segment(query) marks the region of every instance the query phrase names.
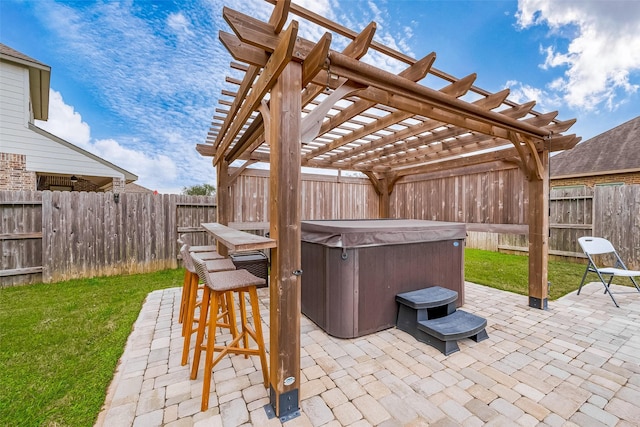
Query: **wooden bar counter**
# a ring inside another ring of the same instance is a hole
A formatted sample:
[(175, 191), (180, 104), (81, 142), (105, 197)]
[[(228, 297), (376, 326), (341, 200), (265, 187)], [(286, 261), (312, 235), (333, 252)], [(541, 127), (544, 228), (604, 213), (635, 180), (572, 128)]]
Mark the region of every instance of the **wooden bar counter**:
[(269, 238), (256, 235), (239, 230), (217, 223), (202, 223), (201, 226), (219, 242), (228, 248), (231, 252), (237, 252), (275, 248), (277, 244), (276, 240)]

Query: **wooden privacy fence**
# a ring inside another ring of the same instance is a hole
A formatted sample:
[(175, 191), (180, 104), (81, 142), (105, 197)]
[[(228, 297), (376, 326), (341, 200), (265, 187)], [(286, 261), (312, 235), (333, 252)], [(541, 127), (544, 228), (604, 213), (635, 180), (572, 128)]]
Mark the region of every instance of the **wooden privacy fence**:
[[(526, 224), (528, 206), (528, 186), (520, 171), (513, 169), (481, 171), (462, 176), (412, 177), (396, 184), (391, 197), (391, 216), (395, 218), (408, 218), (468, 223), (469, 230), (488, 230), (468, 232), (467, 247), (514, 253), (528, 253), (528, 228)], [(574, 261), (586, 259), (577, 242), (578, 237), (589, 235), (605, 237), (612, 241), (630, 268), (640, 269), (640, 185), (608, 186), (561, 188), (550, 190), (550, 236), (549, 241), (550, 255)], [(302, 219), (357, 219), (378, 217), (378, 198), (367, 178), (304, 176), (302, 184)], [(232, 196), (239, 200), (234, 207), (234, 221), (268, 221), (268, 171), (252, 171), (239, 177), (232, 188)]]
[[(551, 190), (550, 199), (550, 225), (549, 252), (552, 256), (581, 261), (586, 259), (578, 243), (579, 238), (585, 236), (595, 236), (604, 237), (612, 242), (629, 268), (640, 270), (640, 185), (632, 185), (616, 186), (605, 186), (561, 188)], [(528, 235), (480, 233), (476, 237), (475, 247), (508, 252), (528, 252)]]
[[(194, 245), (207, 245), (215, 243), (200, 226), (202, 222), (216, 222), (215, 197), (121, 193), (116, 203), (113, 193), (62, 192), (20, 192), (0, 191), (0, 239), (2, 259), (0, 265), (0, 286), (42, 282), (47, 283), (76, 278), (147, 272), (177, 267), (178, 251), (176, 240), (179, 234), (188, 233)], [(367, 179), (316, 175), (304, 175), (302, 189), (303, 219), (364, 218), (378, 218), (378, 200), (374, 190)], [(269, 186), (268, 171), (246, 171), (234, 184), (234, 222), (268, 222), (268, 198)]]
[[(200, 227), (200, 223), (217, 221), (214, 197), (122, 193), (117, 203), (112, 193), (54, 192), (2, 192), (0, 196), (0, 286), (26, 283), (51, 282), (73, 278), (146, 272), (177, 267), (178, 250), (176, 240), (179, 234), (188, 232), (194, 244), (213, 244), (212, 240)], [(391, 200), (391, 217), (467, 222), (470, 228), (491, 230), (494, 224), (513, 224), (496, 227), (497, 233), (468, 232), (467, 246), (511, 252), (526, 252), (528, 247), (526, 232), (527, 187), (514, 169), (450, 177), (419, 180), (415, 178), (396, 184)], [(578, 259), (583, 256), (577, 242), (579, 236), (592, 235), (610, 238), (630, 268), (640, 269), (640, 185), (555, 189), (550, 198), (550, 254)], [(378, 217), (378, 197), (367, 178), (303, 175), (302, 194), (302, 219), (358, 219)], [(234, 201), (233, 222), (268, 222), (269, 179), (267, 171), (247, 171), (233, 183), (232, 196)]]
[(193, 244), (213, 244), (200, 227), (201, 222), (213, 222), (216, 218), (215, 198), (200, 196), (162, 195), (131, 193), (121, 193), (116, 200), (113, 193), (59, 192), (2, 192), (0, 194), (0, 237), (2, 245), (2, 262), (0, 266), (0, 278), (2, 286), (40, 282), (53, 282), (75, 278), (148, 272), (177, 267), (177, 238), (180, 233), (190, 233)]
[(514, 168), (496, 171), (488, 171), (458, 176), (444, 176), (427, 179), (421, 176), (410, 177), (395, 185), (391, 198), (391, 212), (393, 217), (456, 222), (491, 224), (525, 224), (527, 220), (528, 196), (528, 187), (519, 170)]
[(43, 267), (42, 266), (42, 192), (16, 192), (0, 191), (0, 282), (1, 286), (25, 283), (32, 283), (41, 281)]
[[(365, 178), (339, 176), (303, 174), (302, 178), (301, 193), (301, 220), (344, 219), (363, 219), (378, 218), (379, 204), (377, 195), (369, 180)], [(269, 170), (246, 170), (233, 184), (231, 188), (231, 198), (236, 201), (233, 207), (232, 222), (269, 222)]]

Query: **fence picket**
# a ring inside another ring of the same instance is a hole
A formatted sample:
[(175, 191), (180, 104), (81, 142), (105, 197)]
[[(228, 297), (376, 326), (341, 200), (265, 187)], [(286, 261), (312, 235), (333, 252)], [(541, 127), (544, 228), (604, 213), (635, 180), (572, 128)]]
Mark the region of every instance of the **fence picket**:
[[(200, 223), (216, 221), (215, 197), (122, 193), (117, 203), (112, 193), (0, 191), (0, 287), (42, 281), (47, 283), (73, 278), (146, 272), (178, 266), (178, 249), (176, 239), (181, 232), (187, 232), (195, 244), (214, 244), (213, 239), (202, 230)], [(496, 224), (522, 224), (528, 204), (526, 186), (513, 170), (507, 170), (425, 180), (412, 179), (397, 183), (391, 196), (391, 217)], [(550, 201), (550, 254), (581, 257), (577, 239), (585, 235), (603, 236), (611, 240), (631, 268), (640, 269), (640, 185), (553, 189)], [(358, 219), (378, 217), (379, 199), (368, 178), (303, 176), (301, 194), (303, 219)], [(232, 222), (268, 222), (268, 171), (251, 171), (235, 180), (231, 192), (236, 201)], [(522, 232), (523, 228), (489, 227), (492, 234), (470, 231), (466, 246), (527, 252), (528, 235), (494, 233)]]

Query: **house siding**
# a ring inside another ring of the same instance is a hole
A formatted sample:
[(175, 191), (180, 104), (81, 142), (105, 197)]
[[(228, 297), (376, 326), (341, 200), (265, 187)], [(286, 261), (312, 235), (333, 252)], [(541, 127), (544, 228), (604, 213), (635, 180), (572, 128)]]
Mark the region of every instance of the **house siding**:
[(73, 174), (80, 175), (97, 176), (124, 179), (124, 175), (115, 170), (68, 147), (58, 143), (30, 129), (28, 124), (33, 122), (30, 110), (29, 74), (26, 68), (2, 61), (0, 65), (0, 96), (3, 100), (0, 104), (0, 153), (26, 156), (26, 171), (69, 175)]
[(0, 104), (0, 148), (8, 144), (12, 136), (19, 136), (29, 132), (27, 125), (30, 116), (29, 107), (29, 84), (28, 69), (20, 67), (4, 62), (0, 62), (0, 97), (2, 101)]

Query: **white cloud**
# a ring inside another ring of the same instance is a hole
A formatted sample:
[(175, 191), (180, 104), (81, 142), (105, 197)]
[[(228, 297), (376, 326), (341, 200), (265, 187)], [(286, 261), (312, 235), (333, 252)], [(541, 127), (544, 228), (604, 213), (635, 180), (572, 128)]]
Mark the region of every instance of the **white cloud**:
[[(37, 121), (36, 125), (52, 134), (69, 142), (110, 162), (119, 167), (138, 175), (138, 184), (165, 193), (180, 192), (181, 187), (175, 184), (179, 176), (176, 163), (167, 155), (154, 152), (151, 146), (137, 142), (136, 146), (142, 145), (150, 151), (140, 150), (124, 146), (114, 139), (92, 140), (90, 126), (84, 122), (80, 113), (76, 111), (74, 107), (65, 103), (61, 94), (51, 88), (50, 93), (49, 116), (48, 121)], [(171, 142), (176, 142), (177, 137), (169, 135), (167, 137)]]
[(335, 6), (330, 0), (296, 0), (295, 3), (317, 14), (328, 18), (333, 20), (333, 14)]
[(37, 126), (67, 141), (86, 149), (89, 144), (90, 138), (90, 128), (88, 124), (83, 121), (80, 113), (75, 111), (74, 107), (69, 105), (65, 104), (61, 94), (51, 88), (49, 96), (49, 116), (48, 121), (36, 121)]
[[(135, 2), (92, 2), (77, 8), (50, 0), (41, 0), (34, 10), (42, 24), (50, 30), (56, 42), (51, 48), (65, 65), (67, 77), (84, 88), (91, 100), (110, 120), (124, 125), (126, 135), (114, 135), (100, 128), (100, 135), (89, 136), (89, 125), (85, 123), (84, 132), (81, 118), (72, 108), (59, 120), (53, 115), (48, 126), (59, 126), (52, 132), (138, 175), (140, 184), (160, 191), (164, 188), (176, 189), (205, 182), (214, 183), (216, 177), (209, 158), (204, 158), (195, 151), (195, 145), (204, 141), (222, 89), (235, 91), (238, 87), (225, 82), (226, 75), (242, 79), (242, 73), (229, 70), (230, 55), (219, 42), (217, 28), (231, 31), (221, 15), (222, 8), (219, 0), (204, 0), (180, 3), (180, 8), (157, 19), (150, 19)], [(316, 13), (357, 31), (363, 29), (372, 21), (385, 19), (384, 26), (380, 23), (375, 39), (411, 54), (405, 41), (412, 36), (411, 29), (390, 20), (385, 3), (355, 2), (343, 7), (337, 0), (304, 0), (298, 3)], [(268, 20), (274, 6), (263, 0), (227, 0), (226, 5), (261, 20)], [(396, 73), (408, 66), (375, 52), (367, 55), (366, 59)], [(300, 35), (317, 42), (325, 31), (301, 21)], [(349, 41), (341, 36), (334, 35), (332, 49), (342, 50)], [(61, 131), (65, 126), (74, 128), (65, 133)], [(65, 111), (61, 101), (60, 114)]]
[(551, 45), (542, 47), (545, 58), (542, 68), (550, 68), (561, 67), (566, 68), (563, 79), (554, 81), (550, 88), (559, 92), (570, 106), (593, 111), (603, 105), (610, 110), (615, 110), (629, 95), (638, 91), (640, 84), (632, 81), (631, 75), (640, 71), (640, 1), (588, 1), (578, 2), (543, 0), (520, 0), (517, 16), (519, 25), (524, 28), (540, 25), (548, 25), (552, 36), (570, 41), (566, 47)]
[(194, 35), (193, 31), (191, 29), (191, 22), (187, 19), (183, 13), (171, 13), (167, 18), (167, 24), (169, 27), (179, 38), (190, 37)]
[(373, 1), (368, 1), (367, 4), (369, 8), (373, 14), (373, 20), (379, 24), (383, 24), (385, 20), (384, 19), (385, 14), (386, 16), (386, 11), (381, 10)]
[(134, 173), (139, 177), (138, 183), (151, 189), (157, 189), (161, 192), (166, 192), (164, 186), (175, 181), (178, 176), (176, 163), (170, 158), (163, 154), (153, 154), (129, 148), (124, 147), (117, 141), (113, 139), (107, 139), (103, 140), (98, 140), (93, 143), (93, 148), (96, 154), (118, 166)]
[[(160, 20), (146, 19), (132, 2), (103, 2), (89, 4), (81, 8), (74, 8), (51, 1), (42, 0), (38, 9), (42, 23), (48, 26), (58, 41), (55, 47), (57, 55), (65, 62), (69, 72), (88, 93), (107, 115), (126, 125), (127, 135), (113, 135), (104, 130), (93, 139), (117, 141), (125, 155), (119, 157), (113, 143), (100, 145), (105, 152), (99, 151), (97, 142), (81, 147), (100, 155), (108, 155), (107, 160), (138, 175), (140, 184), (157, 190), (178, 191), (185, 186), (215, 181), (210, 159), (201, 157), (195, 150), (195, 144), (203, 142), (222, 87), (230, 89), (224, 79), (231, 58), (217, 40), (218, 34), (211, 29), (227, 27), (220, 14), (220, 4), (213, 5), (208, 12), (200, 3), (192, 3)], [(72, 142), (78, 142), (60, 133), (52, 132)], [(156, 165), (154, 172), (146, 173), (152, 170), (147, 161)], [(128, 163), (130, 157), (140, 161)], [(144, 156), (142, 160), (134, 153), (139, 153)], [(191, 38), (190, 33), (199, 35)]]
[(526, 103), (532, 101), (537, 101), (534, 109), (544, 111), (551, 111), (557, 109), (562, 103), (562, 99), (557, 96), (552, 90), (551, 92), (514, 80), (506, 82), (505, 87), (510, 89), (509, 99), (519, 104)]

